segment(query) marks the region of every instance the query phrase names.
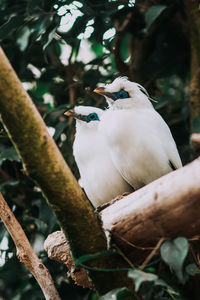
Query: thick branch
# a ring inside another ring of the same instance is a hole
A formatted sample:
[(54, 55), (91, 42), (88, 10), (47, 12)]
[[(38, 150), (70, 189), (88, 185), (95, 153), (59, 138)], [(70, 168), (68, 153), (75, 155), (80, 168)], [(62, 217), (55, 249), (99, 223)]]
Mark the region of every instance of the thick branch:
[(142, 254), (146, 255), (145, 248), (154, 246), (160, 238), (173, 238), (179, 236), (191, 237), (200, 234), (200, 220), (199, 216), (200, 206), (200, 157), (192, 163), (157, 180), (141, 189), (118, 201), (106, 208), (101, 212), (104, 229), (111, 231), (115, 243), (120, 246), (127, 255), (133, 257), (133, 262), (137, 263), (145, 257)]
[[(94, 213), (93, 209), (64, 160), (54, 141), (51, 138), (48, 133), (44, 122), (29, 96), (23, 88), (19, 80), (2, 50), (0, 48), (0, 109), (1, 117), (12, 141), (18, 150), (23, 162), (24, 167), (33, 179), (38, 183), (42, 190), (43, 194), (52, 207), (62, 228), (70, 243), (71, 248), (75, 257), (100, 252), (107, 248), (107, 244), (105, 235), (99, 223), (98, 217)], [(127, 286), (127, 277), (122, 273), (112, 273), (111, 277), (109, 273), (90, 271), (90, 275), (92, 278), (96, 287), (100, 293), (104, 293), (115, 287)], [(122, 265), (123, 261), (120, 257), (111, 255), (99, 258), (89, 262), (90, 267), (103, 268), (112, 268)]]
[(37, 256), (31, 246), (22, 228), (16, 219), (14, 215), (8, 206), (1, 193), (0, 194), (0, 217), (5, 225), (11, 236), (14, 242), (17, 249), (17, 255), (19, 259), (29, 270), (33, 275), (37, 281), (41, 288), (46, 299), (51, 300), (59, 300), (60, 298), (50, 274), (39, 258)]

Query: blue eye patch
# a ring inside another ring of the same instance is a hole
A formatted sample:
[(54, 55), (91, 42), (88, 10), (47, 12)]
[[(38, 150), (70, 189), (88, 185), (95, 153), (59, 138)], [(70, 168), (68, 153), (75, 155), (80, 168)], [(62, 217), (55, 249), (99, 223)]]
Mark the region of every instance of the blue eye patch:
[(77, 114), (76, 113), (76, 118), (80, 120), (88, 123), (92, 121), (100, 121), (98, 116), (97, 113), (91, 113), (87, 115)]
[(98, 116), (97, 113), (90, 113), (90, 114), (86, 116), (86, 122), (96, 121), (100, 121)]
[(113, 93), (115, 97), (115, 100), (122, 99), (130, 98), (129, 93), (122, 89), (117, 92)]

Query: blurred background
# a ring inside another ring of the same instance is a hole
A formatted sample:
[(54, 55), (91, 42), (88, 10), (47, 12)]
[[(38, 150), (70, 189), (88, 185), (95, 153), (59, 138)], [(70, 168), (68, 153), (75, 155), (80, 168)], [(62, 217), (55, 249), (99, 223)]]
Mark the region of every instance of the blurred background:
[[(51, 0), (1, 0), (0, 11), (0, 35), (1, 45), (22, 82), (23, 87), (27, 90), (42, 116), (48, 128), (49, 132), (59, 147), (64, 157), (78, 179), (79, 175), (72, 154), (72, 145), (75, 131), (73, 121), (66, 118), (63, 114), (66, 110), (76, 105), (88, 105), (106, 108), (106, 103), (104, 98), (93, 93), (93, 89), (101, 83), (109, 83), (118, 76), (127, 76), (131, 80), (142, 84), (157, 103), (153, 103), (155, 107), (169, 125), (179, 149), (182, 160), (184, 164), (192, 160), (189, 142), (190, 124), (189, 117), (190, 49), (187, 18), (184, 9), (183, 1), (179, 0), (148, 1), (140, 0), (136, 1), (88, 0), (83, 1)], [(35, 250), (52, 274), (62, 299), (96, 299), (95, 293), (75, 286), (66, 275), (67, 270), (65, 266), (49, 260), (43, 249), (43, 244), (46, 237), (52, 232), (59, 229), (54, 215), (44, 200), (39, 188), (34, 183), (25, 173), (19, 158), (5, 131), (1, 125), (0, 138), (0, 189), (12, 210), (25, 231)], [(43, 299), (42, 293), (34, 279), (16, 257), (15, 247), (3, 224), (0, 222), (0, 299), (24, 300)]]

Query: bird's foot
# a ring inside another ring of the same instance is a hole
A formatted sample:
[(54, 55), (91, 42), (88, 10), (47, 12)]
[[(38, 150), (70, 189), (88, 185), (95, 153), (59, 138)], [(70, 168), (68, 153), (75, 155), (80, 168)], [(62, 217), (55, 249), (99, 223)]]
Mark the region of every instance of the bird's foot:
[(122, 199), (126, 196), (130, 194), (130, 192), (125, 192), (121, 195), (119, 195), (115, 197), (115, 198), (108, 202), (103, 204), (103, 205), (97, 207), (96, 210), (98, 212), (99, 212), (103, 210), (116, 202)]

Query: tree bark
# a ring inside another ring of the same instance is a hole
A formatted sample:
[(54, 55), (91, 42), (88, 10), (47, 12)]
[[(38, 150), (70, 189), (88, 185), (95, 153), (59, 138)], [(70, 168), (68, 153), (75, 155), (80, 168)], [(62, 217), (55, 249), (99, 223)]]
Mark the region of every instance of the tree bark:
[(198, 158), (196, 157), (200, 156), (200, 133), (193, 133), (192, 135), (191, 133), (190, 140), (192, 146), (193, 154), (194, 158)]
[[(107, 248), (107, 241), (98, 219), (97, 215), (95, 215), (92, 207), (63, 158), (55, 143), (49, 135), (46, 128), (45, 124), (35, 106), (21, 84), (5, 55), (2, 49), (0, 49), (0, 111), (2, 120), (5, 127), (22, 160), (25, 170), (40, 187), (44, 196), (53, 209), (62, 228), (69, 242), (74, 256), (77, 257), (88, 254), (92, 254), (103, 251)], [(129, 280), (124, 272), (99, 272), (91, 270), (89, 273), (97, 290), (102, 294), (114, 288), (124, 286), (129, 286)], [(115, 268), (124, 264), (122, 258), (116, 255), (109, 255), (87, 262), (90, 267), (101, 268)]]
[(68, 272), (77, 285), (84, 287), (82, 288), (87, 288), (94, 289), (94, 287), (91, 281), (88, 277), (87, 273), (83, 268), (77, 267), (76, 266), (74, 261), (70, 253), (69, 243), (68, 242), (65, 237), (64, 233), (61, 231), (57, 231), (49, 235), (45, 241), (44, 246), (45, 251), (48, 253), (48, 257), (53, 260), (55, 260), (62, 263), (66, 265), (69, 272)]
[(184, 0), (185, 8), (186, 13), (188, 18), (188, 23), (190, 31), (190, 38), (191, 60), (191, 77), (190, 90), (191, 94), (190, 107), (190, 117), (191, 123), (195, 117), (199, 114), (200, 114), (200, 14), (199, 1), (197, 0)]
[(199, 216), (200, 206), (200, 157), (190, 164), (182, 168), (168, 174), (158, 179), (150, 184), (118, 201), (103, 210), (101, 214), (104, 229), (111, 232), (113, 240), (135, 264), (140, 263), (151, 249), (162, 238), (170, 239), (179, 236), (184, 236), (190, 238), (200, 234), (200, 220)]
[(47, 269), (42, 263), (40, 259), (37, 256), (30, 244), (22, 228), (16, 219), (14, 215), (8, 206), (1, 193), (0, 194), (0, 217), (5, 225), (11, 236), (14, 242), (17, 249), (17, 255), (19, 259), (29, 270), (33, 275), (37, 281), (41, 288), (46, 300), (60, 300), (59, 295), (54, 285), (54, 283)]

